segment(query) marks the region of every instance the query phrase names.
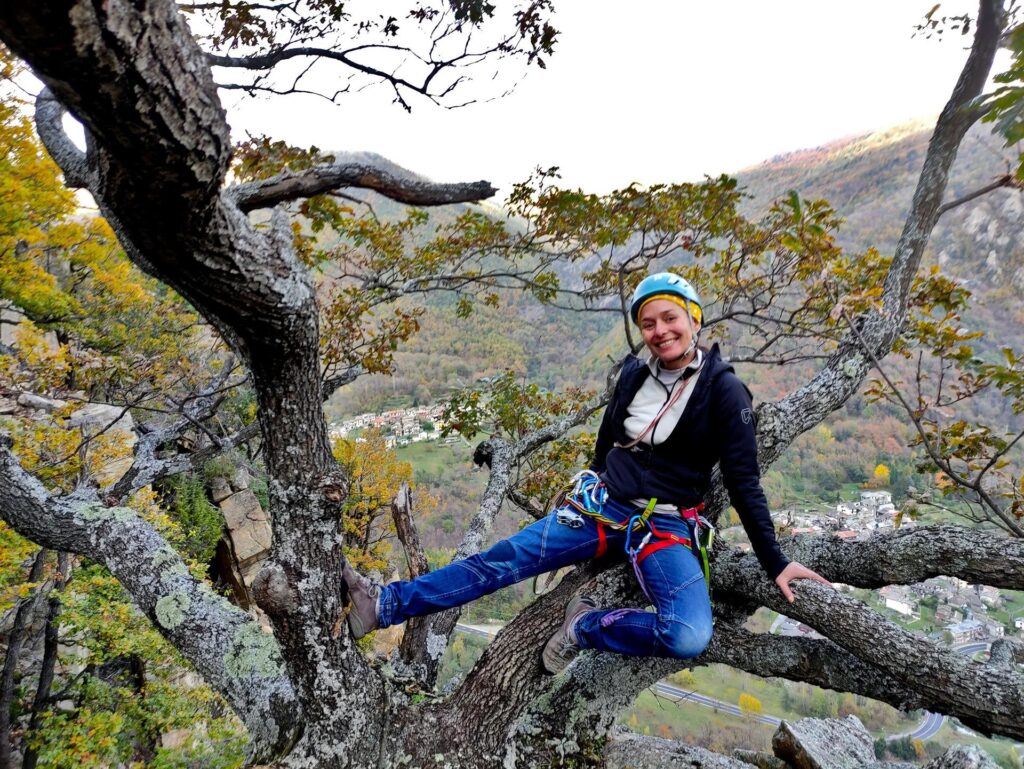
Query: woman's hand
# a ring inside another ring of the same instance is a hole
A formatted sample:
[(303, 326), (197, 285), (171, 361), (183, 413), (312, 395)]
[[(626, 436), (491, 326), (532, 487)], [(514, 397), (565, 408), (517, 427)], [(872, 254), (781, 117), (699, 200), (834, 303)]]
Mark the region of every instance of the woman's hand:
[(794, 580), (803, 579), (808, 579), (820, 582), (833, 588), (831, 583), (815, 572), (794, 561), (789, 563), (785, 568), (774, 580), (788, 602), (794, 602), (794, 596), (790, 588), (790, 582)]

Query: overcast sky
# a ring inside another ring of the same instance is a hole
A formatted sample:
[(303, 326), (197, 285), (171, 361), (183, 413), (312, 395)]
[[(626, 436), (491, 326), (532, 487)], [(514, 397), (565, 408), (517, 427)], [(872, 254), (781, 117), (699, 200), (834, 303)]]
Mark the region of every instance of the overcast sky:
[[(913, 29), (932, 5), (931, 0), (860, 0), (854, 4), (814, 0), (698, 2), (683, 0), (558, 0), (555, 23), (562, 33), (547, 70), (533, 69), (509, 97), (451, 111), (415, 100), (411, 116), (390, 102), (391, 96), (383, 86), (344, 97), (339, 107), (308, 96), (255, 102), (230, 91), (224, 96), (234, 133), (264, 133), (304, 146), (377, 152), (412, 170), (440, 181), (490, 180), (501, 188), (499, 198), (536, 166), (560, 165), (564, 183), (600, 192), (630, 184), (690, 180), (752, 166), (773, 155), (896, 124), (917, 117), (937, 115), (951, 91), (966, 55), (969, 38), (947, 36), (943, 41), (912, 38)], [(976, 8), (971, 3), (943, 3), (943, 12)]]

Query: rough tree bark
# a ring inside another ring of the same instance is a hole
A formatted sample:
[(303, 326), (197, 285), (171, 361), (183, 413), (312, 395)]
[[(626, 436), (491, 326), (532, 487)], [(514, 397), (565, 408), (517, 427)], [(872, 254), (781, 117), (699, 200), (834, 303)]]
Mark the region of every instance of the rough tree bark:
[[(33, 589), (31, 594), (18, 602), (12, 627), (8, 635), (6, 652), (0, 680), (0, 769), (8, 769), (11, 765), (11, 709), (14, 699), (15, 676), (23, 643), (28, 632), (31, 619), (38, 605), (48, 594), (50, 587), (39, 584)], [(27, 583), (40, 583), (48, 553), (45, 548), (38, 551), (34, 559), (27, 579)]]
[[(679, 663), (588, 654), (555, 680), (541, 676), (537, 650), (558, 624), (568, 595), (585, 585), (608, 603), (640, 602), (623, 570), (587, 565), (528, 608), (499, 636), (456, 692), (442, 702), (415, 705), (402, 686), (367, 662), (346, 635), (343, 612), (341, 514), (348, 483), (331, 458), (322, 406), (318, 313), (311, 279), (296, 256), (283, 212), (274, 210), (269, 231), (253, 228), (246, 212), (346, 186), (363, 186), (420, 206), (478, 199), (494, 192), (488, 184), (442, 185), (411, 183), (363, 166), (331, 166), (225, 190), (230, 151), (228, 129), (206, 59), (170, 0), (63, 0), (49, 3), (7, 3), (0, 12), (0, 38), (30, 65), (54, 97), (40, 102), (39, 131), (70, 185), (88, 188), (134, 262), (178, 291), (220, 332), (251, 373), (266, 459), (274, 534), (272, 555), (253, 588), (273, 624), (273, 636), (195, 581), (156, 531), (125, 508), (107, 507), (87, 491), (57, 499), (19, 467), (7, 441), (0, 441), (0, 511), (9, 524), (44, 547), (83, 554), (106, 564), (153, 622), (239, 714), (251, 733), (251, 759), (298, 767), (548, 765), (567, 756), (599, 764), (615, 714), (640, 691)], [(720, 661), (750, 670), (863, 693), (895, 704), (941, 710), (980, 728), (1024, 738), (1024, 680), (1010, 662), (981, 665), (943, 652), (892, 626), (857, 603), (815, 585), (799, 585), (797, 603), (786, 606), (751, 557), (724, 551), (715, 564), (717, 638), (696, 664)], [(880, 355), (886, 353), (904, 321), (907, 293), (935, 220), (955, 151), (976, 114), (971, 106), (987, 75), (1004, 20), (1000, 2), (982, 0), (969, 62), (937, 125), (908, 221), (885, 286), (883, 313), (863, 319), (862, 332)], [(998, 542), (972, 560), (950, 557), (953, 532), (942, 530), (841, 546), (825, 538), (800, 544), (800, 559), (838, 581), (872, 586), (945, 574), (1023, 589), (1024, 542)], [(761, 408), (761, 461), (767, 466), (801, 433), (818, 423), (859, 389), (867, 370), (867, 356), (849, 339), (814, 379), (781, 401)], [(525, 454), (572, 426), (572, 418), (515, 445), (492, 445), (489, 489), (459, 553), (478, 551), (506, 494), (511, 469)], [(780, 609), (815, 626), (829, 640), (805, 643), (753, 636), (738, 626), (759, 605)], [(429, 685), (457, 614), (432, 619), (409, 652)], [(65, 108), (86, 127), (87, 150), (74, 148), (58, 124)], [(153, 466), (152, 447), (143, 442), (132, 479), (153, 480), (174, 468)]]
[[(29, 736), (34, 735), (40, 728), (44, 711), (49, 703), (58, 655), (58, 621), (62, 606), (61, 594), (70, 575), (71, 567), (70, 558), (67, 553), (59, 553), (57, 570), (54, 586), (50, 593), (48, 610), (45, 625), (43, 655), (36, 690), (31, 709), (31, 716), (25, 734)], [(22, 769), (35, 769), (38, 761), (38, 750), (32, 746), (32, 742), (29, 738), (22, 764)]]

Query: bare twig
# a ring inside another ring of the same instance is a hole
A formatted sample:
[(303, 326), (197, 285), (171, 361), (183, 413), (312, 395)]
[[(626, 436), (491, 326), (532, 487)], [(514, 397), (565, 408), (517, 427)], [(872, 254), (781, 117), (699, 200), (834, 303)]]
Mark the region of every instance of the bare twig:
[(966, 195), (942, 205), (938, 210), (938, 216), (942, 215), (948, 211), (959, 206), (983, 196), (997, 189), (1003, 188), (1024, 189), (1024, 182), (1018, 179), (1012, 174), (1006, 174), (999, 177), (991, 183), (972, 192)]

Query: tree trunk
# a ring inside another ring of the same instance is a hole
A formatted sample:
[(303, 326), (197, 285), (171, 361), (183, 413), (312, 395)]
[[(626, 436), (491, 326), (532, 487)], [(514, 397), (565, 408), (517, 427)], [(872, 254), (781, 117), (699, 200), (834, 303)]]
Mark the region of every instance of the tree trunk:
[[(7, 648), (0, 683), (0, 769), (11, 769), (12, 747), (10, 714), (14, 700), (14, 681), (20, 659), (21, 652), (31, 618), (42, 597), (49, 591), (40, 586), (33, 587), (32, 594), (18, 602), (12, 629), (8, 637)], [(39, 583), (42, 577), (48, 550), (44, 549), (39, 550), (35, 557), (27, 579), (28, 583)]]
[(32, 704), (30, 721), (25, 734), (25, 751), (21, 769), (35, 769), (38, 761), (38, 751), (30, 746), (31, 738), (41, 727), (41, 716), (48, 703), (53, 682), (58, 653), (58, 621), (62, 605), (60, 594), (63, 590), (70, 575), (70, 559), (67, 553), (58, 553), (58, 571), (53, 589), (50, 594), (48, 611), (44, 635), (44, 644), (43, 657), (36, 692)]

